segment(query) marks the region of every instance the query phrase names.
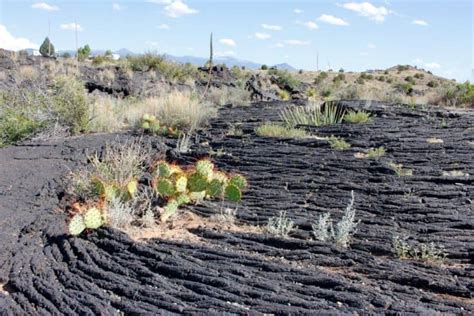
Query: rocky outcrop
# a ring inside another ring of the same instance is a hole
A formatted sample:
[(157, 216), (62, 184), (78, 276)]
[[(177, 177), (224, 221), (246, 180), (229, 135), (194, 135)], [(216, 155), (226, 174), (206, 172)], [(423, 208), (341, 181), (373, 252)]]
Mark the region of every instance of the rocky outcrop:
[[(217, 231), (202, 227), (192, 231), (200, 243), (156, 239), (145, 242), (135, 242), (121, 232), (106, 228), (78, 237), (65, 236), (64, 215), (53, 210), (63, 195), (60, 178), (62, 172), (85, 162), (84, 148), (101, 150), (102, 143), (115, 137), (87, 136), (54, 143), (32, 143), (0, 150), (0, 186), (1, 240), (0, 273), (4, 293), (0, 295), (0, 314), (173, 314), (310, 314), (316, 312), (334, 314), (474, 314), (473, 293), (474, 233), (474, 155), (473, 112), (451, 111), (430, 107), (416, 109), (374, 102), (340, 102), (339, 107), (349, 109), (365, 109), (375, 115), (372, 123), (357, 125), (345, 123), (327, 127), (304, 126), (316, 137), (305, 139), (277, 139), (258, 137), (253, 130), (265, 121), (277, 121), (279, 110), (290, 104), (282, 102), (262, 102), (243, 108), (223, 108), (207, 129), (200, 132), (189, 154), (179, 154), (173, 150), (175, 140), (163, 140), (169, 145), (168, 156), (178, 163), (187, 164), (222, 148), (213, 158), (219, 169), (240, 172), (247, 176), (250, 187), (237, 211), (238, 222), (264, 226), (268, 219), (283, 210), (296, 222), (297, 230), (287, 239), (264, 234)], [(338, 221), (350, 198), (351, 190), (355, 193), (356, 219), (361, 221), (348, 249), (339, 248), (332, 244), (313, 240), (311, 224), (327, 211)], [(391, 245), (393, 236), (408, 236), (411, 242), (435, 242), (445, 246), (447, 257), (443, 264), (398, 259)], [(208, 202), (188, 209), (203, 216), (215, 214), (228, 205), (220, 202)], [(341, 136), (353, 146), (347, 151), (334, 151), (321, 136)], [(357, 153), (379, 146), (385, 146), (386, 155), (378, 159), (357, 159)], [(412, 176), (399, 177), (389, 165), (392, 161), (414, 171)], [(243, 133), (235, 134), (228, 132), (238, 124)], [(448, 173), (457, 170), (456, 177)]]

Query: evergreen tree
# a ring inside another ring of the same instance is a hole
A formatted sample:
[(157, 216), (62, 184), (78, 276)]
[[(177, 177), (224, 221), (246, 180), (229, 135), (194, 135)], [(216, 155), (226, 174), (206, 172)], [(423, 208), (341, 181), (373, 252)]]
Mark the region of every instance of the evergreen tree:
[(54, 56), (55, 52), (54, 46), (50, 41), (48, 37), (46, 37), (39, 50), (40, 54), (44, 57), (50, 57)]
[(78, 60), (83, 61), (87, 59), (90, 55), (91, 51), (91, 49), (89, 45), (85, 45), (84, 47), (79, 48), (77, 54), (78, 52)]

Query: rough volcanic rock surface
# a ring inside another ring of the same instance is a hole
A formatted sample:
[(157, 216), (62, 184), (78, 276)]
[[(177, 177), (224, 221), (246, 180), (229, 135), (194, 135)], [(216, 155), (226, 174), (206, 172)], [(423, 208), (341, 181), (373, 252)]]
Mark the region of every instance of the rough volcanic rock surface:
[[(472, 314), (474, 310), (474, 206), (473, 201), (474, 181), (474, 114), (470, 112), (451, 112), (435, 108), (418, 109), (375, 103), (342, 102), (341, 106), (366, 109), (376, 115), (372, 123), (362, 125), (344, 124), (328, 127), (305, 127), (317, 136), (334, 135), (344, 137), (353, 147), (346, 152), (333, 151), (324, 140), (313, 138), (300, 140), (263, 138), (255, 135), (254, 130), (261, 122), (278, 120), (278, 111), (289, 104), (273, 102), (256, 104), (245, 108), (223, 108), (207, 130), (201, 132), (192, 152), (183, 156), (169, 149), (168, 155), (178, 162), (188, 163), (211, 152), (219, 168), (245, 173), (251, 185), (238, 209), (238, 219), (242, 222), (263, 226), (269, 218), (284, 209), (299, 227), (287, 240), (263, 234), (219, 232), (202, 227), (193, 231), (203, 241), (196, 244), (159, 240), (136, 243), (122, 233), (106, 228), (81, 237), (65, 236), (64, 216), (53, 211), (60, 197), (60, 175), (69, 168), (85, 163), (84, 148), (99, 149), (105, 141), (113, 141), (112, 136), (95, 135), (54, 144), (33, 144), (0, 149), (0, 201), (2, 244), (0, 275), (4, 292), (0, 297), (0, 314), (170, 314), (174, 313), (203, 314), (297, 314), (321, 312), (334, 313), (383, 314)], [(338, 220), (349, 200), (351, 189), (355, 192), (356, 217), (361, 221), (349, 249), (341, 249), (331, 244), (311, 240), (311, 224), (323, 213), (328, 212)], [(447, 260), (441, 265), (395, 258), (391, 245), (393, 235), (409, 236), (419, 242), (433, 241), (446, 246)], [(388, 153), (379, 159), (357, 159), (353, 154), (383, 145)], [(204, 216), (217, 213), (223, 204), (210, 202), (190, 209)], [(399, 177), (387, 165), (391, 160), (413, 170), (412, 177)], [(444, 176), (443, 171), (462, 170), (462, 177)], [(428, 138), (441, 138), (444, 143), (430, 144)], [(229, 134), (237, 125), (243, 134)]]

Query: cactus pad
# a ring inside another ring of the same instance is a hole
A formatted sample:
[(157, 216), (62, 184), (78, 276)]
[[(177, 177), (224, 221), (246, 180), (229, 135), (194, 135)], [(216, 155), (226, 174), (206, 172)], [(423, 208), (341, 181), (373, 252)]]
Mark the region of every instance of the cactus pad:
[(226, 174), (222, 172), (218, 171), (212, 173), (212, 179), (216, 179), (225, 184), (228, 182), (228, 178)]
[(241, 199), (241, 191), (236, 185), (230, 184), (226, 187), (225, 192), (225, 198), (233, 202), (239, 202)]
[(179, 206), (180, 205), (186, 204), (190, 203), (191, 199), (190, 198), (187, 194), (180, 194), (176, 199), (176, 200)]
[(70, 221), (68, 227), (70, 234), (76, 236), (80, 234), (86, 227), (84, 223), (84, 219), (82, 215), (78, 214), (77, 214), (73, 216)]
[(188, 180), (186, 176), (184, 175), (178, 175), (176, 178), (175, 186), (177, 192), (181, 192), (181, 193), (186, 191)]
[(175, 200), (170, 200), (165, 207), (164, 206), (163, 212), (160, 216), (160, 221), (162, 222), (166, 222), (169, 218), (170, 217), (176, 213), (179, 205), (177, 204), (179, 203)]
[(198, 173), (192, 173), (188, 178), (188, 187), (190, 191), (194, 192), (198, 192), (205, 191), (207, 188), (207, 182), (205, 177)]
[(158, 176), (163, 177), (169, 177), (171, 174), (171, 168), (169, 164), (163, 161), (158, 164), (157, 172), (158, 170)]
[(92, 229), (96, 229), (103, 225), (104, 223), (102, 216), (102, 214), (100, 210), (94, 207), (87, 210), (84, 214), (84, 223), (86, 228)]
[(189, 195), (190, 200), (196, 202), (204, 200), (204, 199), (206, 196), (206, 191), (202, 191), (200, 192), (190, 192)]
[(224, 184), (220, 181), (218, 179), (214, 179), (208, 184), (207, 193), (209, 196), (214, 197), (221, 197), (224, 191)]
[(127, 191), (130, 197), (132, 198), (136, 195), (138, 188), (138, 181), (134, 180), (131, 180), (127, 185)]
[(247, 186), (247, 180), (241, 175), (235, 175), (230, 178), (230, 182), (229, 183), (236, 186), (237, 187), (241, 190), (245, 189)]
[(204, 159), (202, 160), (201, 160), (196, 163), (196, 171), (201, 175), (207, 178), (209, 178), (212, 176), (213, 168), (214, 170), (214, 165), (210, 160)]
[(157, 183), (156, 189), (158, 192), (159, 193), (164, 196), (170, 196), (174, 194), (175, 193), (175, 189), (173, 184), (170, 180), (166, 179), (159, 179)]
[(146, 121), (144, 121), (143, 123), (142, 121), (141, 128), (145, 130), (151, 129), (150, 128), (150, 123)]

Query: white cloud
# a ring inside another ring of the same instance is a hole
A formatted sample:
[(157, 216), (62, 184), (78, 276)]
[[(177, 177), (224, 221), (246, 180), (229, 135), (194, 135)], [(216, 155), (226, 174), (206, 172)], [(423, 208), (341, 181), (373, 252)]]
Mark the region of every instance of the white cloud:
[(262, 28), (269, 30), (275, 31), (279, 31), (282, 30), (282, 27), (278, 25), (271, 25), (265, 24), (261, 24)]
[(31, 6), (32, 8), (41, 10), (50, 11), (57, 11), (60, 9), (57, 6), (48, 4), (44, 2), (39, 2), (41, 3), (36, 3)]
[(423, 20), (414, 20), (413, 19), (412, 24), (423, 26), (427, 26), (429, 25), (428, 22), (427, 22)]
[(313, 29), (318, 29), (318, 25), (314, 22), (313, 21), (309, 21), (302, 24), (305, 25), (308, 29), (315, 30)]
[(4, 25), (0, 24), (0, 48), (16, 51), (29, 48), (38, 49), (39, 45), (33, 43), (29, 40), (25, 38), (17, 38), (10, 34), (7, 29)]
[(124, 9), (124, 6), (123, 8), (120, 4), (116, 3), (113, 3), (112, 5), (112, 9), (115, 11), (120, 11)]
[(234, 56), (236, 53), (234, 51), (230, 50), (226, 51), (218, 51), (215, 53), (216, 57), (225, 57)]
[(368, 46), (369, 49), (375, 49), (376, 47), (376, 45), (372, 43), (369, 43)]
[(430, 62), (432, 63), (426, 63), (423, 65), (427, 68), (433, 69), (437, 69), (441, 68), (441, 65), (435, 62)]
[(167, 30), (171, 29), (169, 28), (171, 27), (167, 24), (159, 24), (161, 25), (157, 26), (158, 29)]
[(278, 48), (283, 48), (284, 46), (284, 44), (282, 43), (277, 43), (275, 46)]
[(296, 14), (300, 14), (304, 12), (303, 10), (299, 9), (295, 9), (292, 11)]
[(385, 18), (392, 12), (383, 6), (377, 7), (368, 2), (357, 3), (355, 2), (349, 2), (339, 6), (341, 6), (346, 9), (359, 13), (359, 15), (366, 17), (377, 22), (384, 22)]
[(414, 64), (419, 64), (423, 63), (423, 59), (419, 58), (417, 58), (412, 61)]
[(265, 40), (271, 38), (271, 35), (266, 33), (256, 32), (254, 35), (255, 38), (261, 40)]
[(340, 18), (335, 17), (335, 16), (324, 14), (323, 14), (318, 18), (318, 22), (319, 21), (333, 25), (342, 26), (348, 26), (349, 24), (349, 23)]
[(310, 41), (293, 40), (287, 40), (286, 39), (285, 44), (292, 45), (301, 46), (305, 46), (310, 45)]
[(62, 30), (66, 30), (75, 31), (77, 26), (77, 32), (82, 32), (84, 30), (81, 25), (74, 23), (68, 23), (66, 24), (61, 24), (60, 27)]
[(236, 42), (232, 39), (231, 39), (223, 38), (225, 39), (220, 39), (219, 42), (220, 43), (224, 45), (235, 47), (236, 46)]
[(186, 15), (197, 14), (198, 12), (199, 11), (191, 8), (186, 4), (180, 0), (175, 0), (170, 3), (166, 6), (165, 7), (165, 11), (166, 15), (173, 18), (177, 18), (181, 16)]

